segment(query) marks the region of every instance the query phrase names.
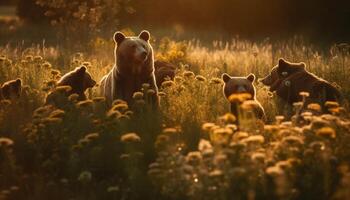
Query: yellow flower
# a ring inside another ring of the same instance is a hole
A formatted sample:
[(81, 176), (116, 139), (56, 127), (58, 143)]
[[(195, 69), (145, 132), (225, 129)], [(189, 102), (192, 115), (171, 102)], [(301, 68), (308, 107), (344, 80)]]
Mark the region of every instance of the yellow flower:
[(13, 140), (12, 140), (9, 138), (4, 137), (0, 137), (0, 147), (4, 146), (2, 147), (8, 147), (13, 145), (14, 144)]
[(140, 142), (141, 140), (141, 138), (135, 133), (127, 133), (121, 136), (121, 142), (128, 143), (136, 142)]
[(242, 93), (238, 94), (234, 94), (230, 95), (228, 99), (230, 103), (242, 103), (247, 100), (252, 98), (252, 95), (248, 93)]
[(328, 137), (333, 139), (336, 138), (336, 133), (334, 129), (330, 127), (324, 127), (322, 128), (321, 128), (316, 131), (316, 135), (321, 136)]
[(141, 92), (135, 92), (133, 95), (133, 99), (138, 100), (143, 99), (143, 93)]
[(319, 104), (315, 103), (312, 103), (310, 104), (306, 107), (310, 110), (317, 112), (321, 112), (321, 106)]
[(310, 94), (307, 92), (301, 92), (298, 94), (304, 98), (309, 97)]

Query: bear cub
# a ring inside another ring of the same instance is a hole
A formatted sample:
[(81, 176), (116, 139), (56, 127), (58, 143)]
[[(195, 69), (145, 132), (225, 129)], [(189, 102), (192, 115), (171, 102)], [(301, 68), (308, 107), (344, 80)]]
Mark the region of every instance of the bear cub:
[[(244, 110), (242, 110), (242, 106), (246, 105), (250, 107), (248, 108), (253, 111), (253, 113), (257, 119), (266, 120), (265, 113), (263, 108), (256, 98), (256, 90), (253, 84), (255, 80), (255, 74), (250, 74), (246, 77), (232, 77), (225, 72), (222, 76), (222, 80), (224, 81), (223, 90), (224, 96), (230, 101), (231, 107), (231, 113), (238, 117), (244, 113)], [(237, 100), (239, 101), (233, 100), (234, 96), (241, 96), (239, 95), (246, 96), (246, 98), (242, 100)]]
[(13, 99), (17, 99), (20, 97), (22, 89), (22, 81), (21, 79), (17, 79), (15, 80), (11, 80), (4, 83), (2, 85), (0, 89), (0, 100), (5, 99), (9, 99), (7, 100)]
[(271, 73), (264, 78), (260, 80), (264, 85), (269, 86), (271, 92), (276, 92), (277, 96), (291, 105), (296, 102), (302, 101), (302, 96), (300, 96), (300, 92), (308, 92), (309, 96), (307, 99), (306, 105), (309, 103), (319, 103), (322, 107), (326, 101), (341, 101), (342, 96), (339, 90), (327, 81), (322, 79), (318, 77), (312, 73), (308, 72), (305, 68), (305, 63), (295, 63), (289, 62), (281, 58), (278, 63), (271, 71)]
[(133, 94), (136, 92), (141, 90), (144, 83), (148, 84), (150, 89), (154, 91), (151, 97), (152, 106), (158, 107), (158, 89), (155, 78), (154, 69), (154, 58), (152, 46), (149, 41), (150, 39), (150, 33), (147, 31), (142, 31), (138, 36), (132, 37), (126, 37), (122, 32), (117, 32), (114, 34), (115, 48), (115, 65), (107, 75), (102, 78), (101, 83), (101, 88), (102, 96), (106, 97), (106, 102), (110, 105), (117, 99), (121, 99), (125, 101), (130, 105), (133, 103)]
[[(78, 99), (76, 99), (80, 101), (88, 99), (86, 98), (85, 92), (88, 88), (92, 88), (96, 85), (96, 81), (93, 79), (85, 66), (80, 66), (82, 67), (78, 67), (74, 70), (67, 73), (63, 76), (61, 77), (56, 86), (60, 87), (61, 86), (69, 86), (71, 89), (64, 94), (67, 97), (72, 94), (76, 94), (78, 95)], [(46, 99), (46, 103), (55, 104), (57, 104), (53, 102), (56, 102), (55, 97), (56, 97), (55, 90), (48, 95)]]

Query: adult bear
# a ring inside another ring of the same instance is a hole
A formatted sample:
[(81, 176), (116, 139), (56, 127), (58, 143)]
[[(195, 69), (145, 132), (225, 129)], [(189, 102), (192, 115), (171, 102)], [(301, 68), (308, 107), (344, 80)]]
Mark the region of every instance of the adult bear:
[(308, 92), (309, 94), (306, 104), (311, 103), (318, 103), (323, 107), (326, 101), (336, 101), (341, 102), (342, 98), (342, 95), (339, 90), (327, 81), (316, 76), (305, 69), (305, 63), (295, 63), (289, 62), (281, 58), (278, 63), (271, 71), (271, 73), (264, 78), (260, 80), (264, 85), (269, 86), (271, 92), (276, 92), (277, 96), (278, 96), (285, 101), (290, 104), (297, 102), (302, 101), (302, 97), (300, 96), (300, 92)]
[(115, 64), (111, 71), (101, 79), (101, 88), (102, 94), (110, 106), (114, 100), (119, 99), (125, 100), (129, 105), (133, 105), (133, 94), (136, 92), (141, 90), (144, 83), (149, 84), (149, 89), (151, 89), (155, 92), (146, 92), (152, 95), (151, 100), (152, 106), (157, 107), (159, 102), (158, 97), (158, 90), (155, 79), (154, 70), (154, 56), (152, 47), (149, 42), (150, 37), (150, 33), (144, 30), (137, 37), (126, 37), (122, 32), (117, 32), (114, 34), (115, 48)]

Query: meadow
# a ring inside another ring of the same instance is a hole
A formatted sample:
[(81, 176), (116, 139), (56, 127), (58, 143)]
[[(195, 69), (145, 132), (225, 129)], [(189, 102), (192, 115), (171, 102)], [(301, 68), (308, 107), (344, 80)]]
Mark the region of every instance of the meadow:
[[(0, 83), (20, 77), (24, 84), (20, 100), (2, 100), (0, 104), (0, 199), (193, 199), (350, 199), (350, 122), (347, 103), (340, 105), (329, 103), (331, 113), (325, 114), (320, 112), (317, 106), (310, 106), (311, 112), (298, 113), (298, 104), (293, 109), (294, 117), (288, 118), (284, 103), (256, 80), (257, 98), (265, 109), (268, 119), (266, 124), (253, 118), (244, 119), (239, 128), (235, 124), (236, 117), (229, 113), (229, 103), (223, 96), (221, 74), (225, 72), (235, 76), (245, 76), (253, 72), (259, 79), (268, 74), (280, 57), (296, 62), (305, 62), (309, 71), (337, 85), (347, 101), (350, 100), (350, 69), (350, 44), (337, 44), (321, 49), (297, 37), (281, 41), (266, 40), (255, 42), (234, 37), (229, 40), (202, 41), (197, 38), (186, 40), (177, 40), (166, 37), (155, 37), (152, 41), (156, 59), (171, 62), (179, 67), (174, 80), (167, 80), (160, 89), (160, 111), (155, 113), (147, 107), (147, 85), (133, 96), (139, 104), (132, 107), (121, 101), (116, 101), (112, 107), (107, 106), (104, 99), (98, 96), (98, 85), (86, 92), (89, 100), (78, 102), (76, 96), (60, 97), (63, 104), (58, 108), (44, 104), (45, 98), (49, 92), (63, 90), (55, 85), (61, 76), (78, 66), (85, 65), (97, 82), (108, 72), (114, 64), (113, 43), (111, 39), (96, 38), (84, 47), (86, 51), (74, 52), (62, 48), (47, 46), (43, 43), (26, 47), (20, 44), (0, 46)], [(129, 29), (126, 34), (134, 35)]]

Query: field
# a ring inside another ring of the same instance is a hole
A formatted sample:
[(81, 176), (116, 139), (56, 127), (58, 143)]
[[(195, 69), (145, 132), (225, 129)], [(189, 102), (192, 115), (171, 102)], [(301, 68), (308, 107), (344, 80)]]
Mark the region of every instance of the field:
[[(0, 47), (0, 83), (20, 77), (25, 85), (20, 99), (11, 101), (3, 100), (0, 104), (0, 199), (193, 199), (350, 199), (350, 122), (347, 105), (332, 105), (331, 114), (323, 114), (316, 111), (303, 113), (299, 116), (290, 118), (282, 102), (258, 81), (254, 83), (257, 89), (257, 98), (265, 108), (268, 120), (266, 124), (251, 118), (243, 120), (238, 130), (234, 124), (236, 116), (229, 114), (229, 102), (223, 97), (221, 74), (225, 72), (237, 76), (245, 76), (253, 72), (259, 79), (268, 74), (280, 57), (296, 62), (305, 62), (309, 71), (337, 85), (347, 101), (350, 100), (350, 69), (350, 46), (346, 44), (335, 44), (326, 48), (318, 48), (298, 37), (289, 40), (253, 42), (235, 37), (229, 40), (220, 40), (204, 42), (197, 38), (190, 40), (176, 40), (163, 36), (152, 39), (156, 59), (168, 61), (179, 66), (175, 79), (164, 83), (160, 90), (160, 110), (156, 113), (148, 109), (143, 100), (147, 95), (147, 85), (135, 97), (142, 101), (136, 106), (130, 107), (121, 101), (111, 108), (105, 105), (105, 100), (98, 95), (98, 86), (86, 92), (89, 100), (79, 102), (72, 96), (61, 99), (64, 103), (60, 108), (44, 105), (45, 98), (49, 92), (57, 90), (55, 84), (59, 77), (78, 66), (85, 65), (97, 82), (108, 72), (114, 64), (113, 41), (97, 38), (83, 48), (90, 50), (74, 52), (61, 48), (36, 44), (29, 48), (21, 45), (4, 45)], [(299, 110), (296, 105), (293, 113)]]

